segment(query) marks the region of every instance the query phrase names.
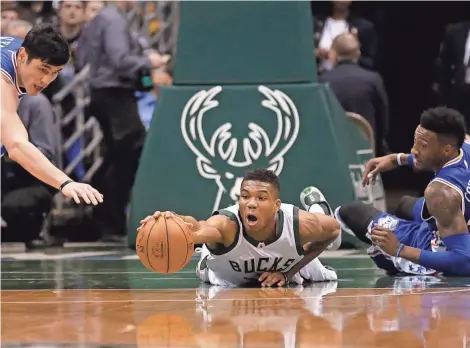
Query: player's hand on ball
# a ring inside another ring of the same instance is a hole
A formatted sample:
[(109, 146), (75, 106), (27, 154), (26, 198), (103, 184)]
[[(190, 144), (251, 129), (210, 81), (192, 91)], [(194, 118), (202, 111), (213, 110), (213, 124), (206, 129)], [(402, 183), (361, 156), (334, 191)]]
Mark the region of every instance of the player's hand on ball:
[(81, 202), (81, 198), (86, 204), (91, 204), (96, 205), (103, 202), (103, 195), (91, 186), (87, 184), (74, 182), (70, 182), (63, 187), (61, 191), (64, 196), (71, 198), (78, 204)]
[(140, 227), (136, 230), (139, 231), (142, 227), (142, 226), (153, 219), (157, 219), (161, 216), (163, 216), (168, 219), (169, 218), (173, 218), (177, 219), (186, 225), (190, 228), (192, 228), (192, 224), (187, 222), (182, 218), (173, 212), (172, 211), (168, 211), (160, 212), (162, 211), (157, 211), (152, 215), (150, 215), (140, 221)]
[(376, 224), (371, 231), (371, 237), (373, 244), (379, 247), (388, 254), (394, 257), (400, 245), (399, 241), (395, 234), (390, 230), (381, 226)]
[(280, 287), (285, 285), (286, 283), (286, 279), (284, 273), (280, 272), (272, 272), (274, 273), (268, 272), (264, 272), (259, 278), (259, 282), (260, 282), (262, 287), (270, 287), (276, 285)]

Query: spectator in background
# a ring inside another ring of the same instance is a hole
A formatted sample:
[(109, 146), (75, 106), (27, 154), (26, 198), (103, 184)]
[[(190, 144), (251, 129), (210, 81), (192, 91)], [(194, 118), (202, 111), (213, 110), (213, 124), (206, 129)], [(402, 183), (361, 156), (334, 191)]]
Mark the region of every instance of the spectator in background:
[(85, 22), (89, 22), (94, 19), (99, 12), (100, 12), (105, 5), (105, 1), (92, 0), (86, 2), (85, 11)]
[(20, 19), (26, 20), (34, 25), (41, 23), (56, 23), (56, 14), (53, 5), (52, 1), (17, 1), (18, 9), (20, 13)]
[(63, 36), (67, 39), (71, 53), (71, 59), (61, 72), (61, 75), (65, 83), (70, 82), (73, 78), (75, 74), (75, 68), (74, 64), (77, 41), (80, 35), (85, 19), (85, 1), (60, 1), (58, 5), (58, 17), (60, 30)]
[(106, 199), (103, 205), (93, 212), (102, 233), (102, 240), (118, 241), (125, 238), (126, 230), (126, 218), (125, 211), (128, 204), (146, 132), (139, 116), (135, 92), (142, 88), (142, 76), (151, 76), (151, 70), (159, 67), (166, 61), (157, 53), (143, 54), (143, 50), (131, 34), (126, 19), (127, 14), (135, 5), (135, 1), (113, 1), (103, 8), (94, 19), (85, 26), (78, 47), (80, 64), (90, 64), (90, 77), (91, 99), (90, 110), (99, 122), (102, 129), (106, 148), (104, 162), (97, 177), (97, 185), (102, 191)]
[(460, 111), (465, 117), (467, 129), (470, 129), (470, 21), (453, 24), (448, 26), (441, 47), (439, 58), (439, 90), (443, 103)]
[(351, 1), (332, 1), (332, 13), (329, 17), (319, 16), (315, 16), (314, 21), (314, 41), (316, 49), (315, 55), (317, 59), (317, 64), (319, 73), (332, 69), (331, 61), (328, 59), (331, 45), (336, 36), (349, 32), (356, 35), (361, 45), (362, 54), (359, 60), (359, 64), (364, 67), (370, 69), (374, 69), (377, 50), (377, 35), (373, 24), (367, 20), (353, 15), (350, 10)]
[(23, 39), (25, 38), (27, 33), (32, 29), (32, 24), (26, 21), (22, 20), (12, 20), (7, 22), (4, 28), (5, 35), (16, 37)]
[(17, 9), (12, 5), (8, 6), (2, 3), (1, 10), (1, 19), (2, 35), (4, 35), (4, 31), (3, 27), (10, 21), (17, 20), (19, 19), (19, 13)]
[(366, 119), (372, 127), (375, 135), (376, 155), (381, 156), (388, 152), (385, 140), (389, 127), (389, 120), (388, 99), (381, 76), (377, 73), (365, 69), (358, 64), (361, 53), (356, 35), (345, 33), (336, 37), (333, 41), (329, 54), (329, 58), (334, 68), (332, 70), (324, 72), (319, 78), (319, 82), (328, 83), (345, 111), (357, 113)]

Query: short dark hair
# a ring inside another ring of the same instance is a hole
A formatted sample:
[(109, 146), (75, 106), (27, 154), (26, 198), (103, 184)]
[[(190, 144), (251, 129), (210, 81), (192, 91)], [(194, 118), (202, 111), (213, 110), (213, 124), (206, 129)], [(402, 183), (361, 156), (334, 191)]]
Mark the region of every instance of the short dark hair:
[(425, 110), (422, 114), (420, 120), (420, 126), (437, 134), (443, 136), (451, 137), (455, 138), (457, 147), (460, 148), (465, 140), (466, 134), (466, 129), (464, 117), (459, 111), (447, 107), (439, 106), (441, 107), (432, 108)]
[(267, 169), (261, 168), (259, 168), (254, 170), (250, 171), (247, 172), (244, 177), (242, 183), (246, 181), (258, 181), (268, 183), (270, 184), (277, 189), (278, 192), (280, 192), (280, 186), (279, 177), (272, 171)]
[(60, 66), (64, 65), (69, 61), (70, 55), (68, 42), (62, 35), (59, 30), (50, 24), (38, 24), (31, 29), (26, 36), (22, 45), (25, 49), (27, 54), (28, 54), (29, 60), (35, 59), (39, 59), (45, 63), (55, 66)]

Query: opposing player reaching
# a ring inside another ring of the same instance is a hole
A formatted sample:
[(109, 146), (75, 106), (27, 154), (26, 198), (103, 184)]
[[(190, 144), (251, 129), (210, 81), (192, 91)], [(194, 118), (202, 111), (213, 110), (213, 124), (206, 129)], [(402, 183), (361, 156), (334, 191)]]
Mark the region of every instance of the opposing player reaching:
[[(315, 281), (337, 280), (337, 276), (334, 271), (323, 266), (316, 257), (339, 237), (339, 224), (335, 219), (322, 213), (310, 213), (289, 204), (280, 203), (280, 186), (278, 178), (273, 172), (265, 169), (257, 169), (246, 174), (241, 185), (241, 194), (238, 204), (216, 211), (207, 221), (199, 221), (189, 216), (178, 216), (189, 224), (196, 244), (203, 244), (200, 261), (197, 267), (197, 273), (201, 280), (215, 285), (236, 286), (257, 282), (264, 286), (282, 286), (291, 281), (301, 285), (304, 280)], [(174, 215), (170, 212), (157, 212), (152, 216), (147, 217), (140, 222), (145, 223), (150, 219)]]
[[(397, 153), (375, 158), (368, 161), (365, 168), (362, 182), (364, 186), (370, 182), (375, 182), (377, 174), (391, 171), (401, 166), (407, 166), (422, 171), (427, 169), (415, 165), (415, 159), (413, 154)], [(424, 202), (424, 197), (415, 197), (404, 195), (400, 199), (395, 213), (399, 218), (421, 222), (423, 221), (421, 214)], [(463, 152), (463, 159), (470, 165), (470, 136), (467, 134), (465, 140), (461, 148)]]
[(0, 37), (1, 59), (1, 137), (0, 142), (2, 154), (7, 151), (10, 158), (18, 163), (29, 172), (42, 181), (60, 190), (65, 196), (73, 198), (76, 203), (80, 203), (80, 198), (87, 203), (96, 205), (104, 200), (102, 195), (95, 189), (89, 185), (75, 182), (53, 165), (39, 149), (29, 142), (27, 132), (17, 113), (19, 99), (24, 95), (37, 95), (49, 85), (57, 76), (69, 59), (69, 50), (67, 41), (52, 25), (38, 25), (27, 34), (25, 40), (11, 37)]
[[(401, 272), (417, 274), (426, 274), (443, 273), (447, 275), (470, 276), (470, 236), (467, 224), (470, 218), (470, 170), (461, 148), (465, 138), (465, 124), (463, 116), (455, 110), (442, 107), (427, 110), (422, 114), (420, 123), (415, 132), (415, 138), (412, 152), (415, 168), (422, 170), (432, 170), (436, 173), (435, 177), (426, 188), (421, 213), (422, 222), (400, 219), (393, 215), (381, 212), (373, 207), (355, 201), (337, 208), (335, 215), (339, 221), (343, 230), (372, 245), (367, 252), (380, 268), (392, 273)], [(366, 171), (365, 183), (370, 179)]]

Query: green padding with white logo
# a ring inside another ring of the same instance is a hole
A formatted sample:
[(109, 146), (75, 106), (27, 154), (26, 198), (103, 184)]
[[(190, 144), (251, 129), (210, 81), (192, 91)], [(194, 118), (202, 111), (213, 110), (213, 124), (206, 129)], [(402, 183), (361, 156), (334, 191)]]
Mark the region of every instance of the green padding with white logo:
[(285, 83), (316, 82), (316, 69), (314, 53), (312, 16), (309, 2), (303, 1), (180, 1), (180, 15), (173, 84), (180, 85)]
[(214, 210), (231, 205), (237, 200), (243, 175), (247, 170), (261, 167), (270, 168), (281, 177), (281, 200), (298, 205), (300, 192), (307, 186), (316, 186), (322, 190), (333, 208), (358, 196), (353, 184), (357, 182), (357, 169), (362, 167), (365, 153), (372, 154), (369, 146), (352, 122), (348, 120), (327, 86), (318, 84), (284, 85), (172, 87), (162, 88), (158, 105), (146, 141), (132, 194), (129, 224), (129, 245), (135, 246), (136, 229), (140, 219), (157, 210), (170, 210), (200, 219), (206, 219)]

